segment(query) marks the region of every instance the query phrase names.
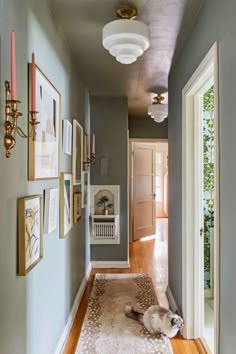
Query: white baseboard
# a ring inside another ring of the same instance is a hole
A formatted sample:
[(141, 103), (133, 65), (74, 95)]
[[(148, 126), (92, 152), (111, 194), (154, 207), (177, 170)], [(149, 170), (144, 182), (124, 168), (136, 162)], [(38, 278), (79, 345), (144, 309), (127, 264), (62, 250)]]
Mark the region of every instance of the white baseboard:
[(90, 262), (89, 265), (86, 271), (86, 273), (83, 279), (75, 299), (70, 313), (67, 322), (55, 351), (55, 354), (60, 354), (62, 353), (64, 349), (73, 324), (79, 306), (88, 280), (92, 269), (92, 266)]
[(130, 265), (129, 260), (127, 261), (92, 261), (92, 268), (130, 268)]
[(171, 290), (168, 285), (166, 291), (166, 295), (169, 303), (170, 308), (173, 313), (176, 313), (180, 315), (180, 312), (173, 295)]

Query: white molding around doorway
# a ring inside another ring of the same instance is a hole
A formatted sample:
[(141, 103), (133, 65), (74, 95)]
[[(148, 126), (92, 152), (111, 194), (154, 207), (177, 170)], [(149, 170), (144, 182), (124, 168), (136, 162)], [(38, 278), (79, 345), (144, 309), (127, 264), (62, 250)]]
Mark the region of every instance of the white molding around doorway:
[(199, 338), (199, 328), (201, 319), (199, 315), (199, 284), (196, 279), (198, 275), (196, 270), (199, 264), (199, 250), (198, 246), (199, 234), (199, 229), (196, 229), (196, 205), (194, 196), (196, 192), (195, 188), (194, 161), (195, 152), (194, 139), (194, 116), (197, 112), (194, 112), (194, 103), (195, 95), (200, 93), (208, 85), (211, 78), (215, 89), (215, 133), (216, 137), (215, 152), (216, 171), (215, 178), (215, 200), (216, 204), (215, 217), (214, 242), (214, 278), (215, 288), (214, 292), (215, 324), (215, 353), (218, 354), (219, 324), (219, 154), (218, 113), (218, 48), (217, 43), (215, 43), (183, 89), (182, 94), (182, 197), (183, 206), (182, 213), (182, 272), (183, 284), (182, 288), (183, 298), (183, 314), (185, 321), (184, 337), (188, 339)]

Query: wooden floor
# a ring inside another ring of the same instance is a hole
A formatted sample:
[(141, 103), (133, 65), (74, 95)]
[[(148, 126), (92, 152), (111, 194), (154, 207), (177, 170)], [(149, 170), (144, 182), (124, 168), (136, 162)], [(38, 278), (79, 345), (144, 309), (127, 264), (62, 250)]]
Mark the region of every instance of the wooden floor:
[[(153, 281), (159, 292), (161, 292), (166, 282), (167, 273), (166, 264), (164, 264), (166, 257), (165, 240), (152, 239), (141, 243), (141, 241), (130, 244), (130, 269), (93, 269), (91, 273), (78, 310), (73, 326), (64, 351), (64, 354), (74, 354), (79, 337), (89, 298), (95, 274), (100, 273), (150, 273), (153, 279)], [(198, 344), (191, 340), (184, 340), (181, 338), (176, 338), (171, 340), (171, 342), (174, 354), (185, 354), (206, 353), (201, 350)], [(163, 302), (164, 298), (159, 300)], [(159, 269), (157, 268), (159, 263)], [(161, 296), (165, 296), (162, 293)]]

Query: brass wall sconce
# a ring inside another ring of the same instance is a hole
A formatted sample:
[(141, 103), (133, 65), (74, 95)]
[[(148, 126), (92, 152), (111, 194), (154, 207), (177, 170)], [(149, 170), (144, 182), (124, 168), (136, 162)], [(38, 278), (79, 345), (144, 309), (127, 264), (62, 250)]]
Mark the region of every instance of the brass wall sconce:
[(95, 154), (91, 153), (91, 155), (89, 159), (88, 156), (86, 161), (84, 161), (85, 166), (86, 165), (89, 166), (95, 164), (96, 159), (95, 158)]
[(28, 135), (24, 133), (22, 129), (18, 125), (18, 118), (22, 116), (22, 113), (18, 111), (18, 105), (21, 101), (11, 99), (11, 90), (9, 81), (5, 81), (5, 95), (6, 99), (5, 108), (5, 121), (4, 125), (5, 129), (4, 144), (6, 151), (6, 157), (9, 158), (11, 154), (11, 149), (15, 147), (16, 142), (15, 137), (16, 133), (23, 138), (28, 138), (32, 137), (35, 141), (36, 131), (36, 127), (39, 123), (37, 120), (37, 111), (30, 111), (29, 114), (30, 118), (29, 119), (29, 123), (30, 127)]

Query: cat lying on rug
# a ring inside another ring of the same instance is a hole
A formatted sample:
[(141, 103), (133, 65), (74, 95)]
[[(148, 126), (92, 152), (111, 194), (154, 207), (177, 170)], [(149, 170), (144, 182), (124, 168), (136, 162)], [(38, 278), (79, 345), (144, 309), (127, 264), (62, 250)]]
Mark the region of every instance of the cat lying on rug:
[(141, 323), (147, 329), (150, 334), (163, 335), (167, 336), (167, 337), (171, 338), (177, 335), (179, 331), (183, 330), (183, 319), (178, 315), (163, 307), (156, 305), (150, 307), (143, 313), (133, 309), (132, 305), (126, 305), (125, 312), (126, 316)]

